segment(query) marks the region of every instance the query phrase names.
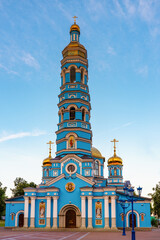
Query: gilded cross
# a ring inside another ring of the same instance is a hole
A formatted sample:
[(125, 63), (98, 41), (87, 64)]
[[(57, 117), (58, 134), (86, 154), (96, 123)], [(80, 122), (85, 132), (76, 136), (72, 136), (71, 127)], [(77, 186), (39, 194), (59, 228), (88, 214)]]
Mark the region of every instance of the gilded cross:
[(116, 142), (120, 142), (118, 140), (114, 139), (110, 142), (114, 142), (114, 156), (116, 156)]
[(55, 143), (51, 141), (50, 141), (46, 144), (49, 144), (49, 157), (51, 157), (51, 145)]
[(76, 24), (76, 18), (79, 18), (75, 16), (73, 17), (74, 19), (74, 24)]

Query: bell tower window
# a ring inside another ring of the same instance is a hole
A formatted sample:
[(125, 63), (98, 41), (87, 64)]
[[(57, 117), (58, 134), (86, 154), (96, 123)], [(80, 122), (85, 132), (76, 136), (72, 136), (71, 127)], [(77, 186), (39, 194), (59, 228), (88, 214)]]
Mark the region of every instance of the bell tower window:
[(85, 121), (85, 110), (83, 108), (82, 113), (82, 121)]
[(76, 108), (72, 107), (70, 109), (70, 120), (74, 120), (75, 118), (75, 109)]
[(62, 109), (61, 116), (61, 122), (62, 122), (64, 118), (64, 113)]
[(114, 176), (118, 175), (117, 174), (117, 170), (118, 169), (114, 168)]
[(81, 69), (81, 81), (83, 84), (84, 80), (84, 71), (85, 70)]
[(71, 67), (70, 72), (70, 81), (71, 83), (75, 82), (76, 78), (76, 76), (75, 67)]
[(99, 174), (99, 165), (98, 161), (95, 161), (95, 175), (98, 176)]

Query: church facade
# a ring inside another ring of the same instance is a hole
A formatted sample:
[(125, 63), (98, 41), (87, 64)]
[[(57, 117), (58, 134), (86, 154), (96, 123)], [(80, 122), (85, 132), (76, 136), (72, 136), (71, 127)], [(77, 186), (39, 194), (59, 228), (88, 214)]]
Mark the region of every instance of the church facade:
[[(51, 155), (51, 149), (52, 141), (49, 142), (49, 156), (43, 161), (42, 172), (42, 182), (35, 188), (24, 188), (24, 196), (12, 198), (6, 200), (6, 216), (5, 227), (12, 227), (39, 228), (50, 228), (55, 229), (59, 228), (104, 229), (115, 229), (123, 227), (124, 216), (120, 201), (128, 199), (123, 191), (124, 186), (130, 187), (130, 181), (123, 182), (123, 163), (121, 158), (116, 155), (116, 139), (113, 140), (114, 146), (114, 154), (106, 163), (104, 158), (98, 150), (92, 146), (92, 134), (90, 120), (90, 113), (91, 109), (90, 96), (88, 86), (88, 65), (87, 52), (84, 46), (79, 42), (80, 36), (80, 27), (74, 22), (70, 29), (70, 43), (66, 46), (62, 52), (63, 58), (61, 61), (61, 82), (58, 107), (59, 122), (56, 134), (56, 139), (57, 151), (53, 159)], [(150, 228), (150, 199), (137, 197), (137, 201), (134, 204), (134, 223), (137, 228)], [(131, 203), (126, 210), (126, 227), (132, 226), (131, 209)], [(108, 178), (104, 178), (104, 165), (107, 164), (108, 170)]]

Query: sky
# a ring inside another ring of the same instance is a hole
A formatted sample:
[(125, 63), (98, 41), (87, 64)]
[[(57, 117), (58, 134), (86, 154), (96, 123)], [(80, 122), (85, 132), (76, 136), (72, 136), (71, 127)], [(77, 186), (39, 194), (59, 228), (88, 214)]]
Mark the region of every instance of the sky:
[[(117, 155), (123, 159), (123, 174), (124, 180), (129, 180), (136, 189), (139, 185), (143, 187), (142, 195), (146, 197), (160, 180), (160, 94), (160, 1), (156, 0), (51, 0), (0, 0), (0, 182), (7, 187), (7, 196), (11, 196), (11, 188), (15, 187), (13, 183), (16, 177), (21, 177), (29, 182), (33, 181), (38, 185), (41, 181), (43, 159), (48, 156), (48, 145), (46, 144), (49, 140), (56, 141), (55, 131), (57, 130), (58, 116), (58, 95), (60, 91), (60, 78), (62, 51), (70, 41), (69, 32), (70, 27), (73, 23), (73, 16), (78, 16), (77, 23), (81, 28), (80, 42), (84, 45), (88, 52), (89, 70), (89, 89), (91, 97), (91, 123), (93, 134), (93, 146), (99, 149), (106, 159), (104, 174), (107, 178), (107, 159), (113, 155), (113, 145), (110, 141), (114, 138), (118, 139), (117, 148)], [(55, 156), (56, 146), (54, 144), (51, 156)]]

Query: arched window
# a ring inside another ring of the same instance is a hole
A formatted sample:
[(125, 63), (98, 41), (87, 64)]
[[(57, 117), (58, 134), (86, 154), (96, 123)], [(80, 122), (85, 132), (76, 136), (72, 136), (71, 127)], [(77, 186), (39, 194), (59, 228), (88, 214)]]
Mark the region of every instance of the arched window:
[(110, 169), (110, 176), (112, 176), (112, 169)]
[(70, 72), (70, 81), (71, 83), (75, 82), (76, 78), (76, 76), (75, 67), (71, 67)]
[(95, 175), (98, 176), (99, 174), (99, 165), (98, 161), (95, 161)]
[(63, 76), (62, 74), (63, 78), (63, 84), (65, 84), (65, 69), (63, 69)]
[(61, 114), (61, 122), (62, 122), (64, 118), (64, 113), (62, 109)]
[(85, 109), (82, 109), (82, 121), (85, 121)]
[(76, 108), (72, 107), (70, 109), (70, 120), (74, 120), (75, 118), (75, 109)]
[(82, 84), (84, 82), (83, 78), (84, 80), (84, 69), (81, 69), (81, 80)]
[(117, 170), (118, 169), (114, 168), (114, 176), (118, 175), (117, 174)]
[(144, 214), (141, 214), (141, 221), (144, 221)]
[(47, 169), (46, 172), (46, 176), (49, 177), (49, 169)]
[(122, 212), (121, 217), (121, 221), (124, 221), (124, 214)]

